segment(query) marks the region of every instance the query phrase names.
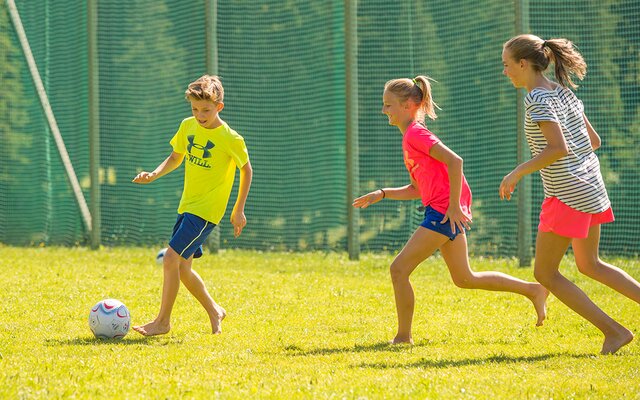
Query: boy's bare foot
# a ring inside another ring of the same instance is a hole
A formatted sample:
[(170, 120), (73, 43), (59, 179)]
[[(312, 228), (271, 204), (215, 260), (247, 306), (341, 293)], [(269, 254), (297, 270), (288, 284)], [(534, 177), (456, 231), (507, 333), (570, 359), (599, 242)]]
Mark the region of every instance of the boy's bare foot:
[(413, 341), (411, 337), (400, 336), (396, 336), (396, 337), (388, 343), (393, 344), (409, 344), (413, 345)]
[(617, 334), (605, 336), (604, 344), (600, 353), (604, 355), (610, 354), (614, 354), (618, 350), (633, 340), (634, 336), (632, 332), (625, 328), (623, 330), (616, 333)]
[(219, 334), (222, 332), (221, 328), (221, 324), (222, 320), (227, 316), (226, 311), (223, 307), (218, 306), (214, 309), (216, 309), (216, 314), (212, 315), (210, 315), (210, 319), (212, 327), (212, 333), (215, 334)]
[(537, 315), (537, 319), (536, 326), (542, 326), (543, 322), (546, 318), (546, 300), (549, 295), (549, 291), (543, 286), (536, 283), (537, 287), (533, 295), (529, 297), (533, 304), (535, 308)]
[(141, 326), (135, 326), (131, 328), (141, 334), (145, 336), (152, 336), (165, 334), (170, 331), (170, 324), (161, 324), (158, 322), (154, 321)]

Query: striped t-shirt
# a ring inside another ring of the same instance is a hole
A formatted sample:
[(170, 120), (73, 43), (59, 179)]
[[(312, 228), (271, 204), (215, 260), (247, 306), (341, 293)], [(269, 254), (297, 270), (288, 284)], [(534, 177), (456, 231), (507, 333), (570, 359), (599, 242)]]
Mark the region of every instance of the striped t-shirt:
[(558, 123), (561, 129), (568, 147), (568, 154), (540, 171), (543, 183), (545, 197), (556, 197), (570, 207), (579, 211), (593, 214), (605, 211), (611, 206), (600, 170), (599, 160), (593, 151), (584, 119), (584, 109), (582, 103), (570, 89), (558, 85), (553, 91), (535, 87), (525, 98), (525, 134), (533, 157), (539, 154), (546, 146), (547, 142), (537, 123), (543, 121), (552, 121)]

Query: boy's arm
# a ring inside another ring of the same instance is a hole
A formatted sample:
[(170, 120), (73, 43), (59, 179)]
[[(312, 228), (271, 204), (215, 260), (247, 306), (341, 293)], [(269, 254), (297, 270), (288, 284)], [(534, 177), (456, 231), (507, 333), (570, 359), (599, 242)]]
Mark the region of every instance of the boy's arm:
[(246, 224), (246, 218), (244, 213), (244, 209), (252, 180), (252, 168), (249, 160), (244, 166), (240, 168), (240, 180), (237, 198), (231, 214), (231, 222), (234, 227), (234, 236), (238, 238)]
[(131, 182), (142, 184), (148, 184), (161, 177), (176, 169), (182, 162), (184, 158), (184, 154), (178, 153), (174, 151), (152, 172), (148, 172), (144, 171), (139, 173)]

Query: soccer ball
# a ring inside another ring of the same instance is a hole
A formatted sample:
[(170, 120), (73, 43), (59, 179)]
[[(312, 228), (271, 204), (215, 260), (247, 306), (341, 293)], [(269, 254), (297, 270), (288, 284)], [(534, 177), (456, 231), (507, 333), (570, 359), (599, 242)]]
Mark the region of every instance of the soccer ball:
[(165, 254), (167, 250), (167, 248), (163, 248), (157, 253), (156, 258), (156, 263), (159, 265), (163, 265), (163, 259)]
[(130, 326), (130, 313), (124, 304), (117, 300), (113, 299), (107, 299), (97, 302), (89, 314), (89, 325), (91, 330), (96, 337), (100, 339), (118, 339), (122, 338), (128, 333)]

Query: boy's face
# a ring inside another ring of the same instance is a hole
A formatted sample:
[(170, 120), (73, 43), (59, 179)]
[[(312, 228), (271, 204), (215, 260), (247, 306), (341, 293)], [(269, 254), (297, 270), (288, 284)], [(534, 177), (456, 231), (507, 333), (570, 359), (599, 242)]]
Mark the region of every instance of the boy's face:
[(217, 127), (220, 123), (218, 113), (223, 109), (224, 105), (223, 103), (215, 103), (210, 100), (204, 100), (190, 99), (191, 106), (193, 115), (202, 127), (210, 129)]

